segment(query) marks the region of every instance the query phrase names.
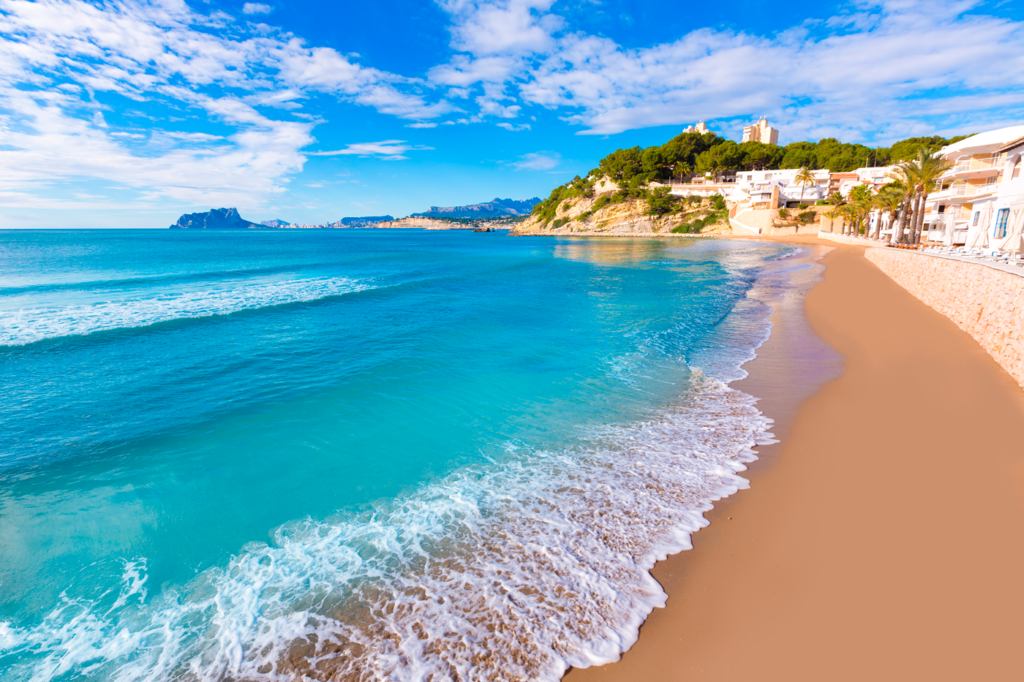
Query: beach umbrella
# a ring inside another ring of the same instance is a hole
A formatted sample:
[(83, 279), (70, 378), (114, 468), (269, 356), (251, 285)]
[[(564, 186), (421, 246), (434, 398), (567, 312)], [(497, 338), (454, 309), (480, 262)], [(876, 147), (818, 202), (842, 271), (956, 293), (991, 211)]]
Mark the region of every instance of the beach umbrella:
[(966, 246), (970, 248), (984, 248), (989, 245), (988, 232), (988, 222), (985, 215), (991, 216), (991, 204), (989, 201), (981, 211), (981, 215), (976, 224), (973, 218), (973, 211), (968, 223), (968, 233)]
[(1008, 222), (1008, 238), (1002, 247), (1002, 250), (1020, 254), (1024, 249), (1024, 206), (1012, 210)]
[(950, 211), (944, 215), (945, 227), (944, 244), (948, 246), (954, 246), (953, 236), (955, 221), (954, 214)]

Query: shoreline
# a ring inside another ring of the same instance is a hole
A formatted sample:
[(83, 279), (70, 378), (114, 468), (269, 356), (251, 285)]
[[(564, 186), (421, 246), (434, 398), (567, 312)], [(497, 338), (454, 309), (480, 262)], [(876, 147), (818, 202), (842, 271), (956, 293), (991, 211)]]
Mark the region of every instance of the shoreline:
[(750, 376), (730, 385), (759, 398), (758, 409), (775, 420), (776, 444), (758, 447), (758, 457), (745, 474), (752, 488), (720, 501), (706, 517), (711, 524), (692, 536), (694, 549), (670, 556), (651, 571), (670, 598), (643, 623), (638, 642), (615, 663), (567, 672), (568, 682), (716, 680), (1010, 679), (1019, 672), (1015, 654), (1024, 602), (1024, 549), (1012, 545), (1024, 532), (1024, 459), (1018, 433), (1024, 418), (1024, 398), (1013, 379), (953, 323), (912, 296), (865, 259), (862, 248), (807, 238), (782, 237), (770, 240), (826, 247), (824, 278), (797, 301), (785, 299), (772, 312), (773, 333), (745, 368)]

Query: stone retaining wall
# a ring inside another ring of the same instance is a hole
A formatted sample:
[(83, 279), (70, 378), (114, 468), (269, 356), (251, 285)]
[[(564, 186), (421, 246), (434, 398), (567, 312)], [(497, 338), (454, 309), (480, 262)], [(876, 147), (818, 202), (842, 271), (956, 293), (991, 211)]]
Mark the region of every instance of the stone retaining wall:
[(865, 250), (866, 257), (907, 291), (950, 319), (979, 343), (1020, 385), (1024, 388), (1024, 276), (1001, 271), (981, 264), (958, 261), (890, 248), (873, 248)]
[(886, 242), (862, 237), (855, 237), (845, 236), (839, 233), (829, 232), (821, 230), (817, 235), (820, 238), (846, 244), (862, 246), (878, 246)]

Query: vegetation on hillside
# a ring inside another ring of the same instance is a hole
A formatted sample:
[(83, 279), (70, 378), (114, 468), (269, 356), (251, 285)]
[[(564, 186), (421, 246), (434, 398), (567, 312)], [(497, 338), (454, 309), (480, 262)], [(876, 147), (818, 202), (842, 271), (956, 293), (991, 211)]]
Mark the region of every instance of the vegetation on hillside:
[(653, 181), (669, 182), (672, 178), (681, 179), (696, 174), (730, 171), (810, 168), (823, 168), (835, 172), (851, 171), (859, 167), (891, 165), (914, 158), (920, 149), (933, 152), (966, 136), (948, 139), (937, 136), (909, 138), (895, 143), (891, 147), (872, 148), (858, 144), (843, 143), (831, 137), (814, 142), (797, 142), (782, 146), (753, 142), (737, 143), (712, 133), (682, 133), (660, 146), (619, 149), (608, 155), (584, 178), (576, 177), (571, 181), (554, 189), (549, 197), (535, 206), (532, 214), (545, 225), (555, 221), (559, 205), (565, 200), (581, 196), (594, 196), (594, 182), (606, 176), (619, 186), (619, 192), (602, 196), (588, 214), (579, 218), (584, 219), (608, 203), (639, 199), (647, 200), (649, 215), (666, 215), (678, 212), (686, 208), (681, 200), (662, 189), (648, 190), (647, 185)]

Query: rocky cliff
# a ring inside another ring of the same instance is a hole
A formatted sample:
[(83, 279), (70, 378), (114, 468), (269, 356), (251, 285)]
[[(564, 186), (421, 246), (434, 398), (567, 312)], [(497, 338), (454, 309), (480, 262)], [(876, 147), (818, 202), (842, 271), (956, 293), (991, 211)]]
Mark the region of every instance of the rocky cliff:
[(540, 199), (536, 197), (526, 200), (518, 200), (495, 198), (493, 201), (470, 205), (446, 207), (432, 206), (427, 212), (411, 214), (410, 217), (433, 218), (439, 219), (450, 218), (490, 218), (508, 216), (523, 216), (528, 215), (536, 204), (540, 203)]
[(518, 235), (637, 235), (730, 233), (726, 211), (711, 199), (692, 198), (678, 201), (662, 215), (652, 215), (650, 203), (646, 199), (616, 198), (606, 194), (592, 197), (578, 196), (562, 200), (553, 213), (533, 215), (512, 229), (512, 233)]
[(242, 229), (261, 228), (261, 225), (242, 219), (236, 208), (220, 208), (201, 213), (183, 214), (175, 224), (171, 225), (169, 229)]

